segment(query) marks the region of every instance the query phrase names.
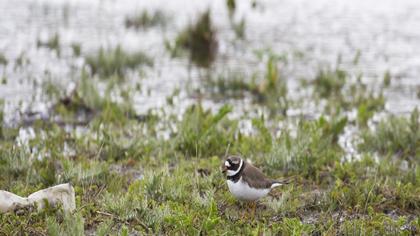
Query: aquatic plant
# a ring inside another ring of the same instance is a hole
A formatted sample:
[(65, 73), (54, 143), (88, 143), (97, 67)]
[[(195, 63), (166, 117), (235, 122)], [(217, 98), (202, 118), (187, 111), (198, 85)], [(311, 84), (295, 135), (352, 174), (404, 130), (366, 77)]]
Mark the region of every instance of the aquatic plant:
[(214, 99), (235, 98), (242, 98), (246, 96), (248, 91), (252, 95), (258, 93), (258, 84), (244, 73), (238, 72), (229, 71), (223, 72), (215, 76), (207, 78), (203, 81), (204, 87), (208, 93), (210, 93)]
[(78, 43), (74, 43), (70, 45), (72, 46), (71, 47), (73, 51), (73, 54), (77, 57), (81, 55), (81, 45)]
[(361, 74), (357, 77), (356, 81), (350, 81), (350, 73), (340, 69), (334, 70), (320, 70), (314, 81), (314, 96), (327, 100), (325, 111), (330, 114), (336, 114), (344, 111), (348, 111), (353, 109), (357, 109), (357, 121), (359, 126), (366, 126), (369, 119), (373, 116), (375, 112), (380, 111), (384, 108), (385, 102), (382, 91), (377, 91), (374, 89), (361, 82)]
[(6, 57), (3, 53), (0, 53), (0, 65), (7, 65), (8, 63), (8, 61)]
[(4, 103), (3, 99), (0, 99), (0, 140), (3, 139), (3, 125), (4, 113), (3, 108), (4, 110)]
[(203, 86), (206, 90), (205, 91), (210, 93), (213, 99), (242, 98), (250, 95), (255, 103), (264, 105), (269, 109), (272, 114), (280, 114), (285, 115), (289, 106), (288, 91), (286, 81), (282, 78), (278, 69), (278, 58), (272, 55), (268, 57), (266, 64), (266, 70), (261, 73), (254, 73), (251, 77), (245, 73), (229, 71), (220, 73), (215, 77), (210, 76), (203, 81)]
[(64, 89), (51, 82), (45, 82), (43, 85), (44, 94), (55, 103), (51, 108), (50, 112), (54, 116), (55, 122), (66, 124), (72, 124), (76, 125), (87, 124), (92, 121), (96, 123), (104, 121), (115, 124), (123, 124), (129, 120), (133, 119), (134, 120), (141, 119), (136, 114), (132, 106), (131, 97), (127, 96), (121, 96), (121, 102), (117, 102), (111, 98), (111, 92), (119, 91), (121, 95), (125, 92), (117, 86), (118, 83), (114, 80), (109, 80), (104, 94), (100, 94), (93, 78), (90, 78), (88, 74), (84, 69), (81, 74), (76, 87), (70, 93), (65, 93)]
[(236, 22), (232, 22), (232, 27), (234, 31), (237, 38), (240, 39), (244, 39), (246, 35), (245, 36), (246, 24), (245, 18), (242, 18), (239, 22), (235, 23)]
[(388, 71), (386, 71), (383, 78), (383, 83), (385, 87), (389, 87), (391, 82), (391, 73)]
[(236, 1), (234, 0), (226, 0), (226, 5), (230, 16), (231, 15), (234, 13), (234, 12), (236, 8)]
[(138, 29), (142, 28), (144, 29), (159, 25), (160, 26), (165, 26), (167, 22), (167, 18), (163, 12), (159, 10), (152, 12), (154, 13), (149, 13), (149, 11), (145, 10), (144, 10), (140, 13), (138, 13), (134, 15), (126, 17), (125, 22), (125, 26), (128, 28), (133, 28)]
[(212, 64), (216, 57), (217, 51), (217, 45), (216, 30), (215, 30), (211, 20), (210, 11), (208, 10), (201, 14), (195, 24), (189, 26), (177, 36), (174, 46), (167, 43), (166, 48), (171, 52), (172, 56), (178, 56), (182, 54), (181, 50), (186, 50), (189, 54), (190, 61), (200, 67), (208, 68)]
[(319, 94), (321, 98), (328, 98), (332, 96), (339, 96), (341, 93), (341, 91), (345, 84), (346, 80), (347, 74), (345, 71), (338, 69), (334, 70), (320, 70), (317, 75), (314, 81), (314, 87), (315, 93)]
[(58, 33), (56, 33), (46, 41), (45, 42), (40, 40), (39, 38), (37, 41), (37, 47), (45, 47), (50, 49), (56, 51), (58, 57), (59, 55), (60, 57), (60, 51), (61, 53), (60, 46), (60, 37)]
[(417, 98), (420, 99), (420, 86), (417, 86)]
[(128, 53), (121, 48), (121, 46), (117, 46), (116, 48), (108, 50), (101, 48), (97, 54), (88, 56), (85, 59), (86, 63), (91, 70), (93, 74), (97, 74), (102, 78), (108, 78), (113, 76), (117, 76), (119, 78), (124, 78), (128, 69), (132, 70), (137, 68), (142, 65), (153, 66), (153, 60), (147, 55), (143, 52)]

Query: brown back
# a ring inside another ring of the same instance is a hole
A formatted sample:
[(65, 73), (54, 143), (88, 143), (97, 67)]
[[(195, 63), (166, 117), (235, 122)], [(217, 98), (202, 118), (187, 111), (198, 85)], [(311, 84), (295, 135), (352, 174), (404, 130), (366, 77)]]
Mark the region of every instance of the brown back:
[(243, 180), (247, 182), (250, 186), (251, 187), (255, 188), (264, 189), (271, 188), (273, 181), (267, 178), (259, 169), (255, 167), (251, 164), (247, 162), (246, 162), (243, 170), (242, 175)]

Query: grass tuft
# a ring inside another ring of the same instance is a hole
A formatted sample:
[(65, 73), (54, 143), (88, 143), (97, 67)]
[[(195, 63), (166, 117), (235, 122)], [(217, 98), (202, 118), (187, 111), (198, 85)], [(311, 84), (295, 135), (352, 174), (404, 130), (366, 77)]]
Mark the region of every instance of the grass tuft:
[(38, 39), (37, 43), (37, 47), (43, 47), (48, 48), (52, 50), (56, 51), (58, 57), (59, 55), (60, 57), (60, 51), (61, 53), (60, 46), (60, 37), (58, 33), (56, 33), (50, 38), (46, 41), (44, 42)]
[(6, 57), (3, 53), (0, 53), (0, 65), (2, 65), (6, 66), (8, 63), (8, 61)]
[(137, 68), (142, 65), (152, 66), (153, 62), (151, 58), (143, 52), (129, 53), (126, 52), (119, 46), (114, 49), (108, 50), (100, 49), (97, 55), (92, 55), (85, 58), (87, 64), (91, 70), (93, 74), (97, 74), (102, 78), (109, 78), (115, 76), (119, 78), (124, 78), (127, 70), (129, 69), (133, 70)]
[(179, 124), (177, 129), (178, 131), (175, 138), (175, 149), (181, 152), (186, 156), (205, 157), (211, 156), (216, 154), (221, 155), (225, 152), (226, 147), (233, 141), (236, 129), (236, 124), (226, 119), (225, 118), (232, 108), (228, 106), (223, 106), (214, 116), (210, 111), (206, 111), (199, 105), (190, 107), (185, 113), (183, 119)]
[(126, 17), (125, 24), (126, 28), (145, 29), (156, 26), (165, 26), (167, 22), (168, 19), (162, 11), (158, 10), (152, 13), (150, 13), (146, 10), (145, 10), (140, 13), (134, 14), (136, 15)]
[(362, 141), (359, 146), (360, 151), (370, 151), (377, 152), (381, 155), (396, 155), (413, 161), (419, 164), (420, 148), (419, 110), (415, 109), (411, 114), (410, 118), (398, 117), (390, 116), (389, 118), (382, 121), (377, 125), (376, 130), (368, 130), (362, 133), (361, 136)]
[(270, 170), (278, 170), (287, 175), (300, 175), (305, 178), (309, 178), (321, 182), (330, 181), (329, 169), (334, 167), (335, 163), (340, 160), (342, 154), (342, 150), (334, 141), (338, 134), (342, 132), (344, 126), (342, 125), (343, 121), (334, 124), (327, 122), (323, 117), (317, 121), (311, 122), (300, 122), (295, 136), (290, 134), (287, 130), (283, 131), (281, 136), (275, 140), (271, 152), (264, 158), (264, 165)]
[(170, 51), (172, 56), (178, 56), (183, 53), (181, 52), (186, 50), (189, 54), (190, 61), (196, 65), (200, 67), (209, 68), (214, 61), (216, 57), (218, 44), (216, 36), (216, 30), (215, 30), (211, 20), (210, 11), (208, 10), (201, 14), (195, 24), (189, 26), (177, 36), (174, 46), (167, 43), (166, 47)]

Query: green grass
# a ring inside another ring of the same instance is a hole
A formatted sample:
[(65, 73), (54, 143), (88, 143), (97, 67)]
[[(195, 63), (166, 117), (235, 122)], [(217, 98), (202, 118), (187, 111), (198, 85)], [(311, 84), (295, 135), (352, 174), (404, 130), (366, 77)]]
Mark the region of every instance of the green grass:
[(59, 56), (60, 56), (61, 51), (60, 46), (60, 37), (58, 33), (55, 34), (47, 40), (45, 41), (41, 41), (39, 38), (37, 41), (37, 47), (43, 47), (48, 48), (54, 51), (56, 51), (58, 57)]
[(328, 114), (339, 114), (345, 111), (350, 111), (356, 108), (357, 114), (357, 124), (362, 127), (367, 126), (368, 122), (373, 116), (375, 112), (382, 111), (385, 105), (385, 99), (382, 90), (373, 89), (361, 81), (362, 75), (357, 75), (356, 81), (352, 80), (350, 73), (341, 69), (337, 68), (334, 70), (329, 69), (325, 70), (321, 69), (317, 75), (313, 82), (313, 96), (317, 99), (321, 99), (326, 101), (325, 112)]
[(208, 10), (201, 14), (195, 23), (190, 25), (186, 27), (186, 29), (179, 33), (173, 44), (166, 42), (166, 47), (170, 53), (173, 57), (188, 53), (190, 61), (199, 67), (205, 68), (209, 68), (212, 64), (216, 58), (217, 54), (217, 47), (218, 43), (216, 31), (211, 19), (210, 10)]
[(74, 43), (72, 44), (71, 45), (71, 46), (73, 53), (76, 57), (79, 57), (81, 54), (81, 45), (78, 43)]
[(331, 182), (331, 176), (329, 171), (341, 158), (343, 154), (341, 148), (337, 145), (336, 138), (343, 130), (346, 123), (346, 119), (328, 122), (322, 116), (319, 120), (311, 122), (301, 121), (299, 124), (295, 135), (291, 135), (289, 130), (283, 130), (281, 136), (274, 140), (272, 150), (264, 156), (263, 166), (269, 167), (266, 172), (270, 173), (270, 170), (277, 170), (286, 175), (300, 176), (306, 179), (311, 179), (321, 184)]
[(215, 76), (209, 76), (203, 83), (203, 87), (206, 93), (210, 94), (212, 99), (218, 100), (237, 99), (241, 99), (247, 97), (251, 97), (254, 103), (267, 107), (272, 115), (276, 115), (280, 114), (285, 116), (290, 104), (290, 101), (288, 97), (288, 90), (286, 82), (279, 71), (279, 59), (273, 55), (269, 55), (269, 56), (265, 63), (267, 68), (261, 73), (255, 73), (251, 76), (245, 74), (240, 72), (236, 72), (228, 71)]
[[(27, 195), (39, 189), (70, 181), (75, 188), (77, 211), (67, 215), (60, 209), (49, 209), (39, 212), (27, 209), (0, 215), (0, 234), (15, 234), (23, 231), (35, 235), (82, 235), (86, 233), (94, 233), (99, 235), (118, 234), (262, 234), (298, 235), (307, 234), (386, 234), (392, 232), (399, 234), (418, 234), (420, 229), (419, 221), (420, 205), (420, 171), (417, 158), (396, 159), (388, 155), (375, 160), (371, 151), (378, 151), (375, 139), (397, 133), (398, 139), (391, 139), (397, 148), (385, 146), (386, 151), (413, 155), (415, 141), (411, 141), (418, 131), (416, 127), (417, 111), (413, 112), (410, 118), (396, 118), (379, 124), (376, 133), (368, 130), (363, 145), (370, 148), (362, 150), (362, 159), (350, 161), (343, 159), (344, 153), (337, 141), (347, 122), (347, 117), (320, 118), (312, 121), (299, 118), (296, 128), (283, 128), (279, 136), (275, 136), (267, 119), (263, 117), (251, 119), (254, 132), (248, 134), (242, 133), (238, 127), (239, 119), (228, 118), (232, 107), (225, 106), (214, 112), (204, 109), (199, 103), (188, 108), (180, 119), (170, 116), (164, 116), (140, 122), (127, 118), (126, 122), (119, 122), (113, 118), (124, 118), (115, 108), (108, 111), (101, 110), (100, 115), (85, 126), (86, 130), (82, 135), (51, 122), (39, 122), (34, 124), (35, 136), (26, 147), (17, 146), (14, 138), (2, 140), (0, 147), (0, 187), (20, 195)], [(242, 213), (247, 210), (229, 193), (223, 176), (220, 171), (220, 165), (228, 147), (228, 153), (242, 153), (273, 178), (290, 178), (292, 182), (273, 191), (271, 195), (259, 201), (255, 218), (241, 218)], [(103, 97), (95, 93), (94, 87), (86, 77), (77, 90), (81, 103), (107, 110)], [(158, 132), (170, 129), (170, 139), (163, 139)], [(409, 164), (402, 170), (405, 160)], [(165, 125), (158, 129), (157, 123)]]
[(3, 126), (4, 110), (3, 112), (4, 103), (3, 99), (0, 99), (0, 140), (3, 139)]
[(237, 129), (237, 123), (223, 118), (231, 111), (230, 107), (226, 106), (220, 109), (218, 113), (214, 115), (209, 112), (211, 111), (204, 111), (201, 106), (194, 106), (189, 108), (185, 114), (183, 119), (179, 124), (177, 128), (178, 131), (174, 139), (176, 147), (175, 149), (181, 152), (186, 156), (205, 157), (212, 155), (222, 155), (225, 151), (226, 147), (234, 140), (234, 136)]
[[(168, 114), (165, 109), (152, 110), (140, 117), (133, 107), (132, 96), (133, 88), (122, 84), (121, 78), (142, 65), (151, 65), (152, 61), (144, 54), (128, 53), (118, 47), (112, 50), (101, 49), (98, 54), (85, 57), (87, 66), (75, 80), (76, 88), (69, 92), (50, 81), (42, 85), (44, 99), (54, 104), (50, 109), (51, 119), (34, 121), (31, 125), (35, 136), (22, 145), (17, 141), (21, 125), (9, 126), (3, 123), (3, 102), (0, 103), (0, 185), (2, 189), (24, 196), (52, 185), (69, 182), (75, 187), (77, 210), (72, 213), (64, 213), (61, 208), (48, 208), (39, 212), (29, 208), (0, 215), (0, 235), (15, 235), (23, 232), (29, 235), (199, 235), (405, 235), (420, 235), (419, 111), (415, 110), (407, 117), (386, 115), (377, 125), (370, 120), (372, 116), (383, 109), (386, 98), (378, 91), (361, 82), (361, 76), (355, 80), (352, 74), (339, 68), (332, 70), (320, 70), (314, 81), (306, 86), (314, 92), (306, 100), (325, 101), (323, 115), (314, 119), (303, 116), (287, 117), (287, 111), (294, 102), (287, 87), (286, 75), (282, 74), (281, 66), (288, 59), (266, 50), (257, 52), (257, 57), (265, 67), (263, 71), (249, 75), (230, 72), (217, 76), (211, 75), (203, 81), (204, 92), (227, 103), (217, 109), (207, 109), (199, 102), (194, 103), (181, 114)], [(249, 209), (231, 195), (220, 169), (226, 154), (241, 154), (273, 179), (288, 178), (291, 183), (274, 190), (266, 197), (259, 201), (255, 218), (241, 216)], [(209, 12), (205, 12), (196, 25), (190, 26), (181, 44), (190, 54), (192, 61), (203, 67), (209, 67), (215, 57), (194, 52), (198, 48), (207, 50), (216, 40)], [(354, 142), (358, 153), (349, 157), (339, 141), (348, 126), (358, 127)], [(251, 109), (238, 115), (227, 101), (249, 97), (258, 108), (267, 108), (268, 114)], [(175, 99), (181, 92), (177, 89), (167, 100), (168, 104), (175, 107)], [(357, 118), (353, 121), (347, 112), (357, 112)], [(80, 52), (76, 45), (73, 49), (76, 56)], [(244, 131), (243, 124), (250, 126)]]
[(347, 75), (345, 71), (338, 69), (334, 70), (320, 70), (317, 75), (314, 81), (314, 89), (317, 94), (322, 98), (327, 98), (333, 96), (339, 96), (340, 94), (341, 89), (344, 87), (346, 80)]
[(126, 28), (145, 29), (150, 28), (154, 26), (165, 26), (167, 23), (168, 18), (167, 18), (163, 12), (158, 10), (152, 13), (149, 13), (149, 11), (145, 10), (140, 13), (138, 13), (134, 15), (126, 17), (125, 24)]
[(8, 60), (7, 59), (3, 53), (0, 53), (0, 65), (4, 65), (4, 66), (8, 64)]
[(359, 146), (360, 150), (365, 151), (377, 152), (381, 155), (396, 155), (402, 158), (407, 158), (412, 160), (419, 165), (420, 149), (420, 140), (419, 117), (419, 113), (416, 108), (411, 114), (409, 118), (391, 116), (387, 119), (381, 121), (374, 130), (367, 130), (361, 134), (362, 143)]
[(119, 78), (124, 78), (128, 70), (134, 70), (138, 68), (143, 65), (149, 66), (153, 66), (153, 60), (146, 54), (142, 52), (129, 53), (125, 51), (118, 45), (116, 48), (108, 50), (101, 48), (97, 54), (88, 56), (85, 58), (86, 62), (92, 73), (97, 75), (102, 78), (109, 78), (115, 76)]
[(246, 35), (245, 32), (246, 27), (246, 23), (245, 18), (242, 18), (239, 22), (235, 23), (236, 22), (232, 22), (232, 27), (234, 31), (237, 38), (240, 39), (245, 39)]
[(226, 0), (226, 6), (230, 15), (232, 15), (234, 12), (236, 8), (236, 1), (234, 0)]

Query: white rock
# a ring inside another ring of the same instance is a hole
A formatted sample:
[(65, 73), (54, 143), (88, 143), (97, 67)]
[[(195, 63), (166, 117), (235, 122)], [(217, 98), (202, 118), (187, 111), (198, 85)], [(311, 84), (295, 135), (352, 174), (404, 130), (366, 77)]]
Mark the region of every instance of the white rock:
[(74, 188), (68, 183), (58, 185), (45, 189), (33, 193), (26, 198), (21, 197), (12, 193), (6, 191), (0, 190), (0, 212), (4, 213), (10, 211), (31, 205), (37, 204), (38, 210), (44, 209), (46, 200), (51, 206), (55, 206), (59, 203), (62, 204), (64, 211), (69, 212), (73, 211), (76, 207), (75, 200), (75, 195)]
[(23, 207), (29, 205), (29, 202), (27, 198), (23, 198), (19, 196), (9, 192), (2, 190), (0, 190), (0, 212), (3, 213), (5, 212), (14, 210), (14, 209)]

